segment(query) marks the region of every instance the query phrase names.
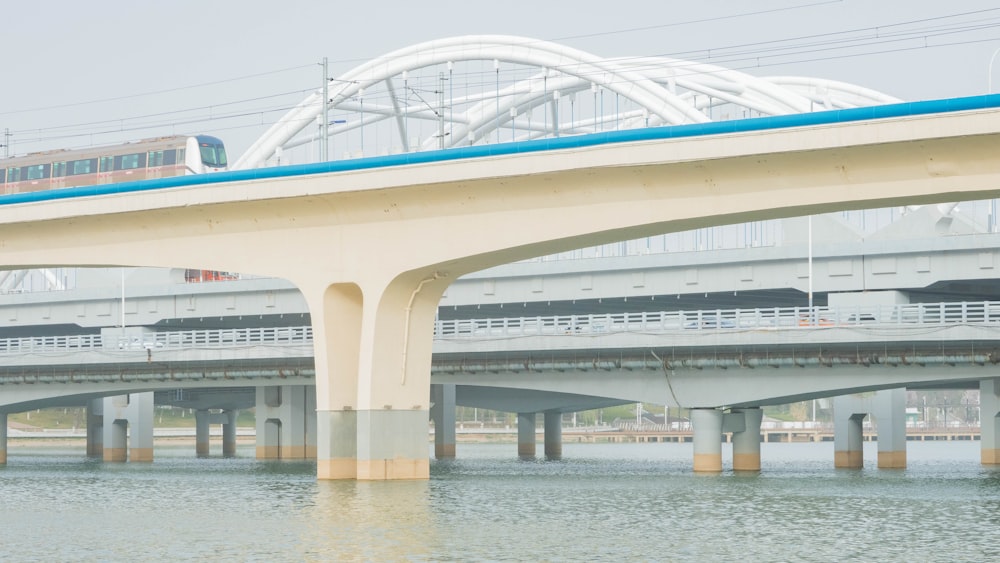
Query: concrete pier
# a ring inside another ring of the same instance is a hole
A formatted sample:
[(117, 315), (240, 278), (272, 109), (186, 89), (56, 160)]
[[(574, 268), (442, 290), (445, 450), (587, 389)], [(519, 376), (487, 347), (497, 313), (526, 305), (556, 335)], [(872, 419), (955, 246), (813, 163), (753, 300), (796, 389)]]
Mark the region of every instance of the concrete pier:
[(517, 420), (518, 446), (518, 456), (521, 458), (534, 458), (536, 454), (536, 413), (517, 413)]
[(981, 464), (986, 465), (1000, 465), (1000, 379), (987, 379), (980, 381), (980, 413), (981, 435)]
[(88, 457), (99, 458), (103, 458), (103, 399), (94, 399), (87, 402), (86, 409), (86, 454)]
[(544, 446), (545, 458), (549, 460), (559, 460), (562, 456), (562, 413), (558, 411), (544, 411)]
[(0, 412), (0, 465), (6, 465), (7, 461), (7, 412)]
[(435, 437), (435, 459), (450, 459), (456, 456), (455, 402), (456, 398), (456, 384), (434, 384), (431, 386), (432, 402), (431, 415), (434, 423)]
[(722, 457), (721, 453), (723, 414), (722, 410), (698, 408), (700, 409), (691, 409), (690, 416), (694, 433), (693, 438), (694, 457), (692, 469), (696, 472), (722, 472)]
[(892, 389), (875, 392), (874, 396), (840, 396), (834, 398), (834, 418), (835, 468), (863, 468), (863, 420), (869, 413), (873, 414), (877, 425), (878, 445), (878, 467), (888, 469), (906, 468), (905, 389)]
[(153, 445), (154, 397), (152, 392), (136, 393), (103, 398), (103, 460), (107, 462), (153, 462)]
[(317, 440), (316, 395), (314, 386), (269, 386), (257, 388), (256, 407), (256, 459), (312, 459), (316, 457)]
[(375, 411), (317, 411), (318, 446), (330, 454), (316, 462), (319, 479), (341, 479), (350, 478), (362, 480), (414, 479), (429, 473), (429, 461), (427, 447), (429, 411), (424, 409), (404, 410), (384, 410)]
[(236, 418), (239, 412), (235, 410), (224, 410), (220, 412), (212, 412), (206, 409), (196, 410), (196, 456), (203, 457), (210, 455), (210, 424), (220, 424), (222, 428), (222, 453), (224, 457), (233, 457), (236, 453)]
[(759, 408), (747, 408), (743, 409), (734, 409), (729, 416), (743, 416), (743, 430), (733, 432), (732, 438), (733, 448), (733, 471), (761, 471), (761, 456), (760, 452), (761, 446), (761, 425), (763, 417), (763, 411)]
[(878, 457), (877, 466), (881, 469), (902, 469), (906, 467), (906, 422), (905, 418), (906, 404), (905, 388), (877, 391), (874, 401), (874, 412), (877, 426), (878, 446)]

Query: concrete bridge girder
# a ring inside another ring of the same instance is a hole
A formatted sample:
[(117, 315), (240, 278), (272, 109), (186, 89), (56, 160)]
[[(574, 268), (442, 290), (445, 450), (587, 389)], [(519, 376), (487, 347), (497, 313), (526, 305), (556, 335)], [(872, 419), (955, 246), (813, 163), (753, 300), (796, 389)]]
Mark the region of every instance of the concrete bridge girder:
[[(481, 375), (443, 374), (434, 376), (433, 383), (454, 384), (465, 390), (475, 387), (508, 389), (514, 399), (503, 402), (516, 404), (517, 390), (539, 392), (546, 394), (588, 397), (591, 401), (580, 400), (578, 404), (596, 404), (603, 400), (625, 403), (646, 402), (681, 408), (756, 407), (895, 388), (916, 388), (927, 385), (958, 384), (974, 388), (979, 381), (997, 376), (997, 367), (976, 365), (932, 368), (934, 367), (872, 365), (868, 366), (808, 367), (714, 369), (658, 370), (614, 370), (568, 371), (560, 373), (491, 373), (487, 381)], [(559, 408), (557, 400), (552, 400), (553, 408)]]

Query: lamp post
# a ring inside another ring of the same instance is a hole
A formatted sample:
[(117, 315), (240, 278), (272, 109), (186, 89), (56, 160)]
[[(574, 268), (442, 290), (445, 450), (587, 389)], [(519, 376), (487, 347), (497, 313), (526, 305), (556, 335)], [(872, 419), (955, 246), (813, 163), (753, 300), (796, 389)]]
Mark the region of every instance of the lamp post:
[(987, 93), (989, 94), (993, 93), (992, 84), (992, 75), (994, 63), (997, 57), (1000, 52), (1000, 47), (998, 47), (993, 53), (990, 59), (988, 70), (988, 89)]

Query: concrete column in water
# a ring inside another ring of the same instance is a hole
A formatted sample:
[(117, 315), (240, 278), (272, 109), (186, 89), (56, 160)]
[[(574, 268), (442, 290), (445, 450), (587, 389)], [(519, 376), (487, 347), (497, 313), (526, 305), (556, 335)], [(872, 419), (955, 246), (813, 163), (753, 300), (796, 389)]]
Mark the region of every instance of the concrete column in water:
[(237, 410), (224, 410), (220, 415), (222, 427), (222, 452), (224, 457), (234, 457), (236, 454), (236, 439), (237, 435), (236, 428)]
[(199, 409), (195, 411), (196, 433), (196, 456), (201, 457), (207, 457), (210, 453), (210, 421), (211, 413), (206, 409)]
[(131, 461), (136, 462), (151, 462), (153, 458), (153, 431), (154, 413), (153, 392), (146, 392), (103, 398), (103, 457), (104, 461), (117, 462)]
[(981, 464), (986, 465), (1000, 465), (1000, 379), (987, 379), (980, 381), (980, 413), (981, 435)]
[(544, 411), (544, 450), (546, 459), (553, 460), (561, 459), (562, 453), (562, 413), (558, 411)]
[(873, 408), (877, 430), (878, 460), (878, 467), (885, 469), (901, 469), (906, 467), (906, 403), (905, 388), (878, 391), (874, 397)]
[(722, 457), (721, 453), (723, 414), (721, 410), (715, 409), (699, 408), (690, 410), (690, 414), (693, 431), (693, 444), (694, 450), (693, 471), (698, 472), (722, 472)]
[(7, 461), (7, 441), (8, 437), (7, 422), (8, 414), (5, 412), (0, 412), (0, 465), (6, 465)]
[(534, 458), (536, 453), (536, 413), (517, 413), (518, 452), (518, 456), (522, 458)]
[(432, 384), (431, 389), (433, 406), (431, 408), (431, 415), (434, 421), (435, 439), (435, 458), (440, 459), (456, 458), (456, 429), (455, 414), (456, 384)]
[(853, 396), (839, 396), (834, 398), (833, 406), (834, 422), (834, 444), (835, 456), (834, 463), (836, 468), (846, 468), (859, 469), (863, 467), (863, 430), (862, 423), (864, 418), (867, 414), (867, 410)]
[(103, 458), (103, 399), (93, 399), (86, 402), (86, 456), (91, 457)]
[(256, 388), (256, 459), (306, 459), (315, 456), (316, 433), (315, 428), (315, 388), (311, 386), (269, 386)]
[(744, 416), (743, 430), (733, 432), (733, 471), (760, 471), (761, 467), (761, 442), (760, 435), (763, 413), (760, 408), (746, 408), (742, 409), (734, 409), (730, 415)]

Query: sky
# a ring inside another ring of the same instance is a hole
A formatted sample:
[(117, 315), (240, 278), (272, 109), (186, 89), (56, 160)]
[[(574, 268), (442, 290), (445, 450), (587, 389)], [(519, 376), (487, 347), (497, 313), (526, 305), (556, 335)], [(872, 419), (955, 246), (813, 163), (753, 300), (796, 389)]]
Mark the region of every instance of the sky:
[[(990, 62), (1000, 47), (1000, 9), (994, 0), (877, 0), (693, 1), (643, 0), (618, 2), (510, 0), (502, 2), (424, 0), (420, 2), (333, 2), (326, 0), (176, 0), (156, 3), (131, 0), (54, 0), (46, 2), (11, 0), (5, 4), (0, 42), (5, 50), (0, 75), (0, 135), (9, 129), (9, 154), (114, 143), (156, 135), (201, 132), (223, 137), (233, 160), (271, 125), (261, 108), (291, 105), (319, 87), (323, 78), (319, 61), (327, 56), (331, 78), (392, 50), (432, 39), (473, 34), (517, 35), (559, 42), (603, 57), (661, 55), (716, 63), (719, 53), (744, 52), (732, 66), (757, 76), (800, 75), (853, 82), (909, 101), (985, 94), (990, 86)], [(1000, 57), (995, 57), (993, 89), (1000, 92)], [(774, 46), (799, 45), (794, 55), (779, 55)], [(240, 121), (217, 116), (246, 112)]]

